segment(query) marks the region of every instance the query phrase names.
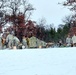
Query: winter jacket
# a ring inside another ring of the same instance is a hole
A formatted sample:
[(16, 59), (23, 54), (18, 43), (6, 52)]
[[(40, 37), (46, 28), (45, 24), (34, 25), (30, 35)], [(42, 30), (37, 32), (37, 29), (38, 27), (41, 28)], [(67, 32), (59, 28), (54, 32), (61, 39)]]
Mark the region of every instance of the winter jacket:
[(6, 39), (6, 43), (8, 43), (8, 47), (11, 48), (13, 47), (13, 36), (14, 35), (11, 34), (7, 35)]
[(6, 42), (12, 41), (13, 40), (13, 36), (14, 35), (11, 34), (7, 35), (6, 40)]
[(67, 36), (66, 41), (67, 46), (71, 46), (72, 42), (72, 40), (69, 36), (68, 38)]
[(43, 47), (46, 47), (47, 43), (39, 39), (37, 39), (37, 47), (41, 47), (39, 46)]
[(41, 45), (42, 47), (46, 47), (47, 44), (45, 43), (47, 42), (41, 41)]
[(33, 36), (29, 39), (29, 46), (30, 48), (34, 48), (37, 47), (37, 38)]
[(17, 47), (18, 46), (20, 42), (18, 38), (15, 36), (14, 35), (13, 41), (13, 45)]
[(2, 49), (2, 38), (0, 34), (0, 49)]
[(76, 38), (75, 34), (72, 38), (73, 44), (75, 44), (76, 42)]
[(26, 38), (24, 38), (22, 39), (22, 43), (27, 49), (28, 45), (27, 47), (27, 42)]

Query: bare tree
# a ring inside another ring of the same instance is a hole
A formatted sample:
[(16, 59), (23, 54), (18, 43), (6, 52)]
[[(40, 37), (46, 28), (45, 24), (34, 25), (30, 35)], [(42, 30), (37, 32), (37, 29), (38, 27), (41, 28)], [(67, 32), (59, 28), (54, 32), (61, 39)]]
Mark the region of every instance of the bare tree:
[[(7, 12), (9, 16), (9, 14), (12, 15), (18, 15), (20, 13), (24, 14), (25, 18), (29, 19), (30, 15), (31, 15), (31, 11), (35, 9), (33, 8), (32, 4), (29, 3), (25, 0), (1, 0), (0, 3), (0, 8), (1, 10), (5, 10), (7, 15)], [(22, 9), (23, 9), (23, 10), (22, 11)]]
[[(29, 19), (32, 13), (32, 12), (34, 9), (32, 5), (33, 4), (31, 4), (26, 0), (0, 0), (0, 26), (4, 26), (5, 24), (6, 23), (11, 21), (12, 23), (15, 27), (19, 24), (20, 26), (20, 22), (25, 22), (21, 24), (25, 24)], [(20, 17), (20, 18), (19, 19), (19, 17)], [(23, 20), (25, 21), (22, 21)]]
[(76, 12), (76, 0), (67, 0), (62, 4), (65, 6), (70, 6), (70, 8), (69, 9)]
[(46, 21), (47, 20), (43, 17), (40, 19), (39, 20), (38, 25), (41, 27), (45, 27)]
[(76, 0), (66, 0), (63, 4), (64, 6), (68, 6), (68, 7), (73, 13), (71, 17), (70, 16), (66, 17), (66, 21), (67, 21), (71, 22), (69, 21), (73, 22), (76, 21)]
[(65, 16), (62, 20), (63, 22), (67, 24), (72, 22), (72, 18), (73, 20), (72, 15), (67, 15), (69, 16)]

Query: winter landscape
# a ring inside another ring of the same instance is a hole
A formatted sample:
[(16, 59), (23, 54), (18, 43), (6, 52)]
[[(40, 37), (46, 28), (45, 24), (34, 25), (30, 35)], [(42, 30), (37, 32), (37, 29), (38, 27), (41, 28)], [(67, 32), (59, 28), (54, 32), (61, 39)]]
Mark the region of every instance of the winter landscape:
[[(0, 75), (76, 75), (76, 0), (36, 0), (0, 0)], [(71, 14), (68, 13), (71, 12)], [(70, 10), (67, 9), (69, 8)], [(36, 11), (35, 13), (33, 12)], [(66, 15), (67, 14), (69, 15)], [(37, 20), (38, 19), (40, 20)]]
[(71, 47), (69, 48), (54, 48), (38, 49), (32, 49), (16, 50), (0, 50), (0, 75), (76, 75), (76, 49), (75, 47), (71, 48)]

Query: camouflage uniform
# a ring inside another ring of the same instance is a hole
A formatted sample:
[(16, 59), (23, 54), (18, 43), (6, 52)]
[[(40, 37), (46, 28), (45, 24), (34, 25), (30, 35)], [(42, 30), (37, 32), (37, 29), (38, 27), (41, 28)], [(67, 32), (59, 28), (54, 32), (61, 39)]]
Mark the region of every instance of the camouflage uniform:
[(46, 47), (47, 44), (45, 43), (47, 42), (41, 41), (41, 45), (43, 48)]
[(12, 34), (8, 34), (6, 38), (6, 42), (8, 43), (8, 47), (11, 48), (13, 47), (13, 35)]
[(69, 37), (67, 37), (66, 40), (67, 47), (71, 46), (72, 42), (72, 39)]
[(23, 38), (22, 41), (23, 47), (24, 45), (26, 49), (27, 47), (28, 49), (27, 42), (26, 38)]
[(37, 39), (37, 45), (38, 49), (40, 47), (42, 47), (41, 44), (41, 40)]
[(15, 36), (13, 38), (13, 46), (16, 46), (17, 49), (20, 42), (19, 39)]
[(76, 46), (76, 36), (75, 34), (72, 38), (73, 46)]
[(29, 39), (29, 47), (32, 48), (36, 48), (37, 46), (37, 38), (33, 36)]
[(29, 47), (29, 39), (31, 38), (26, 38), (27, 44), (28, 49)]
[(37, 47), (46, 47), (47, 44), (45, 44), (47, 43), (41, 40), (37, 39)]
[(2, 36), (0, 34), (0, 49), (2, 49)]

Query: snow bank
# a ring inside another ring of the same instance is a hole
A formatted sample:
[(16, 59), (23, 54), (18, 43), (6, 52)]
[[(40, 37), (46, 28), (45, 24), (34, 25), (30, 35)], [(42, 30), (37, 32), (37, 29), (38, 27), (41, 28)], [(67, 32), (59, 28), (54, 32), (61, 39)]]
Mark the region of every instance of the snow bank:
[(0, 75), (76, 75), (76, 49), (75, 47), (73, 48), (55, 48), (39, 49), (33, 49), (17, 50), (0, 50)]

